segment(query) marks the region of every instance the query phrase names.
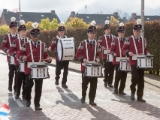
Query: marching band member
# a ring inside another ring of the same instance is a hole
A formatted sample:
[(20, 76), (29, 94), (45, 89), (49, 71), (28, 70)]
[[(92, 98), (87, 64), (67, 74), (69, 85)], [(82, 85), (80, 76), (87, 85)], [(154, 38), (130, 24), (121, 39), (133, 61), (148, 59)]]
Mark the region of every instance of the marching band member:
[(127, 38), (125, 42), (122, 50), (123, 54), (127, 55), (129, 57), (129, 61), (131, 66), (132, 82), (130, 87), (131, 91), (131, 100), (135, 100), (136, 84), (137, 86), (137, 101), (143, 102), (147, 102), (143, 99), (144, 81), (144, 69), (139, 69), (137, 66), (137, 61), (136, 59), (132, 59), (134, 58), (134, 54), (140, 54), (138, 55), (145, 54), (150, 55), (147, 49), (146, 39), (140, 36), (140, 35), (142, 28), (141, 22), (139, 18), (136, 25), (134, 25), (133, 30), (133, 34), (128, 40)]
[[(68, 86), (66, 85), (68, 73), (68, 68), (69, 62), (68, 60), (64, 61), (59, 61), (57, 57), (57, 51), (55, 50), (56, 67), (55, 73), (56, 73), (55, 81), (55, 85), (59, 85), (59, 80), (62, 68), (63, 69), (64, 69), (62, 81), (62, 87), (64, 88), (68, 88)], [(61, 24), (58, 28), (58, 35), (55, 37), (54, 37), (50, 46), (48, 49), (48, 51), (54, 51), (52, 50), (56, 49), (58, 40), (61, 38), (67, 38), (66, 34), (65, 36), (65, 31), (66, 31), (65, 27)]]
[(103, 52), (106, 50), (108, 50), (108, 52), (110, 55), (111, 43), (114, 38), (115, 37), (111, 34), (110, 33), (111, 29), (110, 31), (110, 27), (109, 20), (106, 20), (105, 23), (104, 30), (105, 34), (103, 36), (99, 37), (98, 41), (102, 47), (102, 53), (103, 51), (102, 56), (102, 57), (104, 64), (104, 68), (105, 68), (104, 72), (105, 76), (104, 81), (104, 86), (107, 87), (107, 83), (109, 87), (114, 87), (112, 86), (113, 78), (114, 70), (114, 66), (112, 62), (107, 60), (108, 58), (107, 59), (107, 54)]
[[(89, 104), (95, 106), (96, 106), (96, 103), (94, 102), (96, 93), (97, 85), (97, 77), (88, 77), (84, 75), (85, 71), (85, 67), (82, 64), (83, 63), (87, 63), (89, 61), (93, 61), (99, 62), (100, 60), (100, 56), (98, 51), (102, 50), (101, 49), (99, 43), (97, 45), (96, 57), (95, 61), (94, 58), (95, 53), (94, 53), (96, 42), (94, 39), (96, 34), (96, 28), (95, 26), (96, 22), (94, 21), (92, 21), (90, 26), (87, 31), (88, 39), (81, 42), (76, 54), (77, 60), (78, 58), (81, 62), (81, 66), (82, 78), (82, 94), (81, 103), (85, 103), (86, 91), (88, 87), (89, 82), (90, 83), (89, 100)], [(86, 48), (86, 43), (87, 45), (87, 50)], [(88, 57), (87, 59), (87, 55), (88, 54)], [(87, 53), (86, 52), (87, 51), (89, 52)], [(99, 48), (98, 46), (99, 44)]]
[[(15, 63), (11, 64), (11, 58), (8, 52), (9, 52), (9, 48), (10, 48), (12, 42), (17, 39), (18, 35), (17, 33), (16, 35), (17, 28), (17, 24), (16, 19), (17, 18), (13, 17), (11, 18), (11, 22), (9, 26), (11, 31), (11, 33), (7, 35), (4, 36), (1, 48), (7, 55), (7, 59), (9, 68), (9, 75), (8, 73), (9, 78), (8, 89), (11, 93), (12, 89), (13, 77), (14, 77), (14, 92), (16, 92), (16, 69), (14, 64)], [(13, 76), (15, 75), (15, 77)]]
[[(126, 71), (122, 71), (119, 69), (120, 65), (120, 62), (115, 59), (119, 57), (121, 58), (126, 56), (124, 55), (122, 55), (122, 48), (124, 43), (126, 39), (124, 36), (125, 34), (125, 28), (123, 23), (120, 23), (120, 25), (117, 29), (118, 35), (118, 37), (113, 40), (111, 44), (111, 52), (114, 58), (113, 59), (113, 64), (115, 65), (116, 71), (115, 76), (114, 89), (113, 93), (117, 94), (119, 93), (121, 95), (127, 95), (124, 92), (125, 85), (127, 74), (127, 72)], [(119, 82), (120, 82), (120, 86), (119, 86)], [(119, 88), (118, 90), (118, 85), (119, 87)]]
[[(46, 62), (51, 62), (52, 60), (47, 53), (47, 49), (45, 45), (45, 43), (41, 42), (42, 41), (37, 39), (39, 39), (40, 31), (37, 27), (38, 27), (38, 23), (34, 23), (32, 24), (33, 28), (30, 32), (30, 34), (31, 40), (30, 38), (29, 42), (24, 43), (21, 48), (17, 55), (20, 60), (25, 62), (26, 63), (25, 65), (26, 83), (26, 107), (29, 107), (31, 103), (31, 92), (33, 85), (34, 85), (33, 80), (31, 77), (31, 70), (28, 65), (29, 65), (29, 62), (33, 62), (31, 63), (38, 62), (42, 63), (45, 58)], [(42, 78), (40, 79), (35, 79), (35, 99), (34, 97), (35, 110), (42, 110), (42, 108), (40, 106), (40, 101), (42, 90), (43, 79)]]
[(18, 39), (17, 39), (13, 41), (11, 46), (9, 50), (9, 54), (13, 56), (14, 58), (15, 56), (15, 63), (17, 74), (17, 79), (16, 83), (17, 89), (15, 97), (15, 99), (18, 99), (19, 97), (22, 84), (23, 84), (23, 88), (22, 97), (25, 98), (25, 73), (20, 71), (20, 63), (18, 62), (21, 62), (17, 59), (16, 54), (20, 49), (23, 44), (27, 42), (28, 42), (28, 38), (26, 36), (26, 30), (25, 21), (23, 20), (21, 20), (20, 23), (21, 24), (18, 29), (19, 35)]

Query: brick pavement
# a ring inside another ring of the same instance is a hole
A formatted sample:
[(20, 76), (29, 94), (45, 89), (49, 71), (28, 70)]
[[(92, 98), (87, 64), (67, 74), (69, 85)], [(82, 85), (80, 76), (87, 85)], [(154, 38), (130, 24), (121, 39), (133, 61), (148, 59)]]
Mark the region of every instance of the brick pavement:
[[(109, 88), (107, 89), (103, 87), (103, 80), (101, 77), (98, 81), (97, 93), (95, 102), (97, 103), (98, 107), (91, 107), (88, 103), (88, 97), (85, 104), (80, 104), (81, 92), (81, 74), (78, 72), (73, 72), (74, 69), (79, 70), (80, 65), (76, 63), (70, 63), (69, 67), (72, 68), (69, 72), (68, 79), (68, 83), (69, 89), (63, 89), (60, 85), (55, 87), (54, 80), (55, 74), (54, 76), (55, 67), (49, 66), (49, 70), (51, 78), (44, 80), (42, 97), (41, 101), (41, 105), (43, 109), (42, 111), (34, 111), (33, 99), (32, 99), (32, 103), (30, 108), (25, 108), (25, 100), (20, 99), (15, 101), (13, 97), (14, 93), (9, 93), (7, 89), (8, 73), (8, 68), (5, 56), (0, 54), (1, 71), (0, 78), (0, 86), (4, 86), (0, 88), (0, 104), (5, 103), (9, 104), (11, 108), (11, 112), (10, 112), (8, 117), (0, 119), (13, 120), (38, 120), (36, 119), (43, 120), (81, 120), (160, 120), (160, 82), (157, 80), (152, 80), (153, 76), (146, 76), (145, 79), (146, 83), (145, 84), (145, 93), (144, 97), (147, 101), (147, 103), (140, 103), (136, 101), (131, 101), (130, 98), (130, 88), (129, 90), (130, 80), (131, 76), (128, 74), (125, 92), (128, 94), (125, 96), (116, 95), (112, 94), (113, 89)], [(32, 97), (34, 99), (34, 89), (33, 87)], [(54, 64), (54, 61), (51, 63)]]

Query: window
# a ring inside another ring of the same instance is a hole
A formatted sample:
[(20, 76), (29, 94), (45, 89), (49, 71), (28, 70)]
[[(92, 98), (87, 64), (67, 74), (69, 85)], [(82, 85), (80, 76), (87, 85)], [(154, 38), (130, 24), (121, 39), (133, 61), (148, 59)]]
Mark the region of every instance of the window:
[(44, 17), (44, 15), (41, 15), (41, 17)]
[(88, 16), (86, 16), (86, 18), (91, 18)]

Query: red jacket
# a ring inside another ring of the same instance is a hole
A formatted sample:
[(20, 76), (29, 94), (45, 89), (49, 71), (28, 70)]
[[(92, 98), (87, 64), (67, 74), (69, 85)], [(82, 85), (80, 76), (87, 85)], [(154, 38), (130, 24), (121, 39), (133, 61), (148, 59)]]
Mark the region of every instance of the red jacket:
[[(131, 37), (130, 37), (127, 39), (126, 40), (123, 46), (122, 51), (123, 55), (126, 55), (130, 57), (129, 58), (130, 65), (137, 65), (137, 60), (132, 60), (132, 57), (130, 56), (129, 55), (129, 52), (133, 52), (131, 53), (136, 54), (136, 50), (134, 44), (133, 38)], [(135, 42), (137, 49), (138, 54), (142, 54), (143, 53), (142, 46), (142, 41), (143, 39), (144, 41), (144, 54), (145, 56), (148, 52), (147, 48), (146, 39), (144, 39), (146, 38), (142, 39), (142, 37), (140, 37), (139, 40), (136, 40), (135, 38)]]
[[(57, 35), (58, 36), (54, 37), (50, 46), (51, 47), (51, 51), (54, 51), (55, 49), (55, 59), (58, 60), (57, 56), (57, 52), (56, 47), (57, 47), (57, 43), (60, 37)], [(63, 36), (63, 38), (67, 38), (67, 36)]]
[[(111, 49), (111, 45), (112, 41), (115, 37), (116, 36), (110, 35), (108, 36), (104, 35), (100, 37), (99, 36), (98, 42), (100, 43), (101, 47), (103, 47), (107, 48), (107, 44), (108, 42), (108, 49), (110, 50)], [(103, 61), (105, 59), (107, 59), (107, 55), (103, 53), (105, 52), (103, 50), (102, 53), (102, 57)], [(106, 42), (107, 39), (107, 43)], [(105, 37), (106, 37), (106, 38), (105, 39)]]
[[(95, 40), (92, 45), (93, 46), (90, 45), (89, 40), (85, 40), (81, 42), (76, 53), (77, 60), (78, 58), (81, 62), (81, 71), (85, 71), (85, 67), (83, 66), (82, 65), (84, 57), (86, 59), (87, 59), (86, 50), (86, 41), (87, 43), (88, 53), (88, 57), (89, 61), (93, 61), (94, 60), (94, 56), (95, 44)], [(97, 44), (96, 49), (97, 47), (96, 54), (96, 58), (100, 58), (100, 53), (101, 49), (99, 44), (97, 41)]]
[[(17, 54), (18, 59), (22, 61), (23, 56), (27, 56), (25, 67), (25, 74), (30, 74), (30, 68), (27, 67), (27, 62), (32, 62), (31, 53), (30, 55), (31, 51), (30, 46), (28, 41), (27, 43), (23, 44), (21, 48)], [(33, 41), (31, 41), (32, 45), (33, 55), (34, 62), (39, 62), (40, 58), (40, 41), (41, 40), (37, 41), (37, 45), (36, 45), (38, 47), (35, 47), (35, 45), (34, 46)], [(47, 59), (48, 56), (49, 58), (49, 55), (47, 53), (47, 49), (45, 45), (46, 44), (42, 42), (42, 59)], [(41, 60), (41, 61), (42, 62), (44, 60)]]
[(29, 39), (28, 38), (24, 38), (24, 39), (19, 38), (19, 39), (14, 40), (11, 45), (9, 50), (9, 54), (13, 56), (14, 58), (15, 56), (15, 65), (19, 65), (19, 60), (18, 62), (16, 54), (20, 49), (21, 47), (26, 41), (27, 43)]
[[(13, 36), (10, 34), (4, 36), (1, 48), (6, 54), (7, 50), (9, 50), (10, 47), (12, 42), (18, 38), (18, 34), (17, 34), (14, 36)], [(10, 59), (10, 58), (7, 54), (7, 60), (9, 63)], [(9, 42), (9, 38), (10, 36), (10, 40)], [(9, 36), (9, 37), (8, 38), (8, 36)]]
[[(118, 57), (120, 57), (120, 53), (122, 58), (123, 57), (124, 57), (126, 56), (122, 54), (122, 48), (126, 39), (127, 38), (119, 38), (119, 41), (118, 38), (116, 38), (112, 41), (111, 46), (111, 50), (112, 56), (115, 52), (116, 54), (116, 56), (115, 58), (115, 55), (113, 58), (113, 64), (116, 65), (114, 64), (118, 64), (120, 63), (116, 61), (116, 58), (116, 57)], [(120, 44), (120, 49), (119, 47)], [(121, 50), (121, 51), (120, 52), (120, 50)]]

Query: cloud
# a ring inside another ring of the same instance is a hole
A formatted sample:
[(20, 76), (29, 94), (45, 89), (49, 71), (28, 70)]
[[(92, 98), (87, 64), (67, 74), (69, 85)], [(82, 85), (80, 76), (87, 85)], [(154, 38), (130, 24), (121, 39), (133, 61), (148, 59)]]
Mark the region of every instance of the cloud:
[[(91, 13), (89, 14), (97, 13), (110, 14), (117, 11), (121, 13), (125, 13), (124, 12), (128, 13), (129, 16), (131, 16), (131, 13), (135, 13), (140, 14), (141, 8), (141, 0), (31, 0), (21, 0), (21, 10), (27, 12), (50, 12), (51, 10), (55, 10), (60, 19), (63, 21), (69, 16), (71, 11), (74, 11), (80, 13)], [(160, 4), (159, 0), (145, 0), (145, 15), (159, 15), (160, 13)], [(11, 0), (4, 0), (6, 1), (1, 1), (0, 11), (1, 10), (5, 8), (8, 9), (12, 11), (14, 8), (18, 8), (19, 6), (18, 2), (20, 1), (18, 0), (14, 0), (14, 2)], [(85, 9), (85, 5), (87, 5), (87, 10)]]

